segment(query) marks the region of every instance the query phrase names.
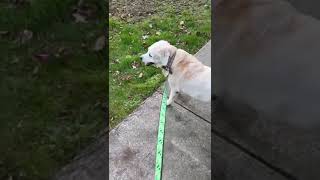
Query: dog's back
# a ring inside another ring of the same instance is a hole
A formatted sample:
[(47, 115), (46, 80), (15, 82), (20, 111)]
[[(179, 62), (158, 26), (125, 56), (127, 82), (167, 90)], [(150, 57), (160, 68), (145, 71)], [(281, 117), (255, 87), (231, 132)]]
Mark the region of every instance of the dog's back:
[(179, 90), (193, 97), (202, 101), (211, 101), (211, 68), (202, 64), (197, 58), (192, 55), (181, 49), (178, 49), (176, 59), (173, 65), (175, 69), (174, 75), (169, 78), (169, 82), (176, 83), (179, 88)]

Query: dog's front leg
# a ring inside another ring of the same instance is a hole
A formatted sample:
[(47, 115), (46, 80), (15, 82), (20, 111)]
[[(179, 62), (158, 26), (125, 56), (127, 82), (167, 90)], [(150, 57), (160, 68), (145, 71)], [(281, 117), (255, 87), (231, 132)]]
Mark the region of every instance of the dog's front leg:
[(167, 105), (170, 105), (172, 103), (173, 99), (177, 92), (174, 88), (171, 88), (169, 98), (167, 101)]

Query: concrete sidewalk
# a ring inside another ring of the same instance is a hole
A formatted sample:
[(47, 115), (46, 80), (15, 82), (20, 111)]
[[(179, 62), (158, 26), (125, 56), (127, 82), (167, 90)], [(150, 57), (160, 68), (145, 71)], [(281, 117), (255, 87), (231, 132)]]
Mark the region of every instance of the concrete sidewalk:
[[(176, 99), (175, 103), (167, 109), (166, 121), (163, 169), (163, 180), (176, 180), (180, 179), (189, 180), (204, 180), (211, 179), (211, 104), (197, 101), (185, 95), (179, 95)], [(161, 96), (161, 92), (157, 91), (150, 97), (133, 113), (109, 133), (109, 179), (114, 180), (119, 180), (154, 179), (154, 171), (156, 144)], [(196, 57), (205, 64), (211, 66), (211, 40), (196, 54)]]

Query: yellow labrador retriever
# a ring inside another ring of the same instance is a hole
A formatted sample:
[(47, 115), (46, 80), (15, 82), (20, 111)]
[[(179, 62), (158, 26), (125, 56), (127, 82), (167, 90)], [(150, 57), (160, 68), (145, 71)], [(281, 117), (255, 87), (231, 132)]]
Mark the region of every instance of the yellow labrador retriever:
[(149, 47), (147, 53), (141, 56), (141, 60), (147, 65), (153, 64), (157, 67), (163, 68), (165, 76), (168, 76), (168, 82), (171, 89), (170, 92), (169, 98), (167, 101), (167, 105), (171, 104), (176, 93), (181, 92), (186, 94), (196, 99), (203, 101), (211, 101), (211, 68), (203, 64), (192, 55), (181, 49), (176, 48), (166, 41), (160, 40)]

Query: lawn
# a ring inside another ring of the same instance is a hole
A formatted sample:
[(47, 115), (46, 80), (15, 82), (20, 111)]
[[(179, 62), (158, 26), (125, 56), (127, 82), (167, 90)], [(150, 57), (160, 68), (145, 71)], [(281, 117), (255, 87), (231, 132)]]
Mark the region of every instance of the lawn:
[(100, 46), (94, 47), (99, 37), (103, 36), (105, 19), (105, 2), (98, 0), (84, 1), (80, 5), (77, 0), (34, 0), (32, 1), (5, 1), (0, 3), (0, 94), (0, 179), (47, 179), (57, 170), (67, 163), (79, 152), (91, 142), (106, 125), (103, 120), (106, 110), (107, 73), (105, 56)]
[[(200, 5), (181, 7), (178, 9), (174, 2), (165, 5), (157, 6), (162, 9), (155, 9), (145, 15), (145, 9), (141, 10), (144, 12), (136, 12), (135, 9), (139, 9), (139, 7), (131, 7), (134, 14), (122, 14), (117, 12), (113, 14), (109, 15), (109, 90), (109, 125), (112, 129), (135, 109), (163, 83), (165, 79), (160, 70), (153, 67), (146, 67), (140, 61), (139, 56), (147, 51), (148, 46), (161, 39), (166, 40), (177, 47), (184, 49), (190, 53), (196, 53), (211, 37), (211, 15), (210, 2)], [(150, 6), (140, 3), (141, 7), (149, 7), (154, 8), (154, 5)], [(136, 14), (139, 18), (135, 18)], [(125, 16), (130, 18), (123, 18)]]

